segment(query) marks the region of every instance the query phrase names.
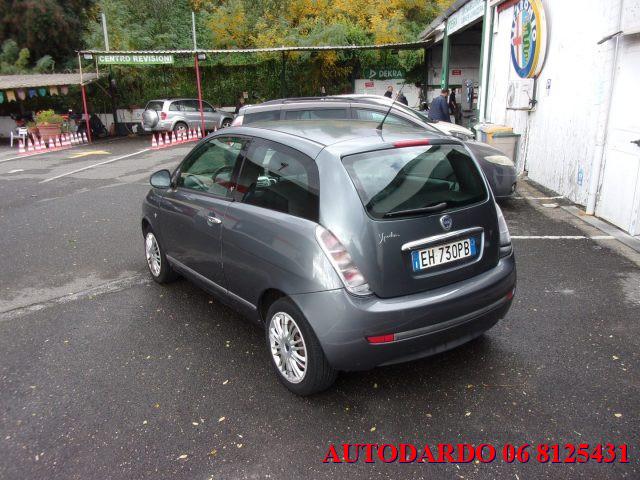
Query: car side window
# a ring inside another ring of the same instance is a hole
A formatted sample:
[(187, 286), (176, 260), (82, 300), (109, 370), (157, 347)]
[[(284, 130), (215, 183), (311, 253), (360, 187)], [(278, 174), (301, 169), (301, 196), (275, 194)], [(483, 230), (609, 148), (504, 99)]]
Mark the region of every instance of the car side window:
[(215, 111), (215, 110), (211, 105), (206, 102), (203, 101), (202, 104), (203, 108), (203, 112), (211, 113)]
[(181, 102), (182, 106), (182, 111), (189, 112), (194, 112), (199, 111), (199, 104), (197, 100), (186, 100)]
[[(375, 110), (356, 108), (358, 109), (354, 109), (355, 113), (355, 117), (359, 120), (370, 121), (380, 123), (385, 116), (386, 112), (379, 111)], [(405, 119), (394, 114), (390, 113), (385, 120), (385, 124), (389, 124), (405, 126), (413, 128), (416, 128), (417, 125)]]
[(328, 119), (345, 119), (348, 117), (346, 108), (337, 108), (333, 109), (321, 108), (319, 109), (314, 109), (292, 110), (285, 111), (285, 119), (290, 120), (305, 120)]
[(280, 110), (271, 110), (267, 111), (262, 111), (251, 113), (245, 113), (244, 118), (243, 124), (247, 124), (262, 121), (271, 121), (280, 119)]
[(209, 140), (201, 145), (184, 161), (179, 170), (179, 174), (176, 182), (178, 187), (204, 192), (221, 196), (226, 196), (232, 191), (232, 180), (233, 172), (246, 140), (235, 137), (217, 137)]
[(239, 176), (235, 193), (236, 199), (244, 203), (289, 214), (317, 222), (319, 218), (319, 174), (315, 161), (298, 151), (280, 144), (264, 140), (254, 140), (244, 161)]
[(181, 103), (183, 102), (175, 101), (169, 105), (169, 111), (180, 111), (182, 110), (182, 106)]

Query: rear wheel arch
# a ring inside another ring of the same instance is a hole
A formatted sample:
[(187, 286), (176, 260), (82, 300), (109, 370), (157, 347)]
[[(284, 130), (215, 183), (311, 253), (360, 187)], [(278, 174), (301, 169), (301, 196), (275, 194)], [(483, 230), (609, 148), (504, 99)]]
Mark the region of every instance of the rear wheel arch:
[(261, 323), (266, 323), (267, 319), (267, 313), (271, 305), (276, 301), (281, 298), (289, 297), (288, 295), (278, 289), (273, 288), (269, 288), (263, 292), (259, 299), (258, 304), (258, 309), (259, 319)]

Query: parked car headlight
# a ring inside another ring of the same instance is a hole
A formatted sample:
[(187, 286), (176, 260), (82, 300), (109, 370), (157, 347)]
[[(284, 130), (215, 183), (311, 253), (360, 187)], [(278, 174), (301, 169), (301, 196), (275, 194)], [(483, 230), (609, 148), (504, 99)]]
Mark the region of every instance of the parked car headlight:
[(498, 165), (514, 167), (515, 166), (513, 161), (506, 156), (502, 155), (492, 155), (484, 157), (485, 160), (491, 163)]
[(473, 136), (471, 136), (462, 132), (460, 132), (454, 131), (456, 132), (451, 132), (451, 136), (452, 136), (459, 139), (463, 141), (466, 141), (473, 140)]
[(350, 255), (342, 244), (332, 233), (321, 226), (316, 226), (316, 237), (319, 244), (329, 260), (348, 291), (355, 295), (364, 296), (372, 293), (367, 282), (361, 272), (354, 264)]

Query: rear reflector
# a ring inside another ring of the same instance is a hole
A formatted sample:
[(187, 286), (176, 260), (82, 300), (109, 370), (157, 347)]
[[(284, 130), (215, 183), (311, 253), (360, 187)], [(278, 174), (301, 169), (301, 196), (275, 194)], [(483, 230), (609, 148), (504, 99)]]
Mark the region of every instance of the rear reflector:
[(372, 344), (377, 344), (393, 342), (395, 339), (395, 335), (393, 334), (387, 334), (389, 335), (372, 336), (366, 337), (368, 342)]
[(507, 300), (512, 300), (514, 298), (515, 292), (515, 288), (507, 294), (506, 297)]
[(430, 144), (428, 139), (412, 139), (410, 140), (403, 140), (395, 142), (393, 143), (394, 147), (399, 148), (407, 147), (420, 146), (428, 145)]

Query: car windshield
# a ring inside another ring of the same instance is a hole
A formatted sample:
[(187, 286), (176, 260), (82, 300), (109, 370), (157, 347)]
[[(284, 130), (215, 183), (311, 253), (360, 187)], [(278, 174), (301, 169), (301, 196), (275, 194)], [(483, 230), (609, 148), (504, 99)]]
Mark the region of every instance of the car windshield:
[(464, 148), (456, 145), (433, 145), (415, 147), (390, 149), (350, 155), (343, 158), (343, 163), (357, 190), (363, 204), (371, 216), (379, 218), (402, 217), (452, 209), (486, 200), (488, 194), (478, 168)]

